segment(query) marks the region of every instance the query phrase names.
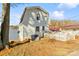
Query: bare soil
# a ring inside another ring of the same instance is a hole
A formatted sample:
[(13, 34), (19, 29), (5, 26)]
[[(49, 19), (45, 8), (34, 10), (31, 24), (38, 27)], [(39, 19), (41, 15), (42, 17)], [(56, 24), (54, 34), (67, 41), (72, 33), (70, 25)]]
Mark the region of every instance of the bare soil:
[(78, 50), (79, 48), (79, 35), (78, 37), (77, 35), (75, 40), (65, 41), (66, 42), (56, 40), (54, 39), (50, 39), (46, 37), (41, 39), (42, 40), (36, 41), (28, 42), (30, 41), (26, 42), (21, 42), (13, 43), (11, 44), (11, 48), (9, 49), (5, 49), (0, 52), (0, 55), (3, 56), (65, 56), (69, 54), (74, 51)]

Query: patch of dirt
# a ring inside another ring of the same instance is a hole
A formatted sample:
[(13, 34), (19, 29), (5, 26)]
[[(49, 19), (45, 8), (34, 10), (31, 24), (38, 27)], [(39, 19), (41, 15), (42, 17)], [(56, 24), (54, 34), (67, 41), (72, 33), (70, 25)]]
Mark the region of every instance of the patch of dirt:
[[(2, 54), (1, 53), (3, 53), (3, 55), (4, 55), (7, 56), (62, 56), (67, 55), (72, 52), (78, 49), (79, 49), (79, 44), (75, 42), (78, 42), (79, 40), (79, 39), (67, 41), (63, 42), (64, 41), (59, 41), (54, 39), (44, 38), (42, 38), (42, 39), (38, 41), (34, 41), (27, 43), (26, 42), (22, 44), (19, 45), (13, 44), (17, 46), (12, 46), (14, 47), (10, 48), (12, 50), (8, 51), (6, 49), (4, 52), (2, 52), (0, 52), (0, 54), (1, 56)], [(6, 51), (8, 52), (6, 53), (4, 53)]]

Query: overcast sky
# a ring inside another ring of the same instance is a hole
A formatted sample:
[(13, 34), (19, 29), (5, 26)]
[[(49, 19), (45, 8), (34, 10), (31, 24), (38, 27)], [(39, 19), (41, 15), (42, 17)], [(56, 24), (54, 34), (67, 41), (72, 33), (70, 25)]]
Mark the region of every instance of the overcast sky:
[[(15, 25), (19, 24), (20, 20), (21, 17), (24, 10), (24, 8), (28, 6), (28, 7), (31, 6), (39, 6), (48, 11), (49, 15), (49, 18), (54, 19), (60, 20), (63, 19), (78, 20), (79, 20), (79, 4), (78, 3), (72, 4), (74, 3), (64, 3), (66, 4), (60, 3), (48, 3), (50, 4), (46, 3), (28, 3), (30, 4), (26, 3), (28, 4), (17, 4), (17, 6), (13, 5), (15, 6), (11, 7), (10, 16), (10, 23), (11, 25)], [(2, 8), (0, 3), (0, 15), (1, 17)]]

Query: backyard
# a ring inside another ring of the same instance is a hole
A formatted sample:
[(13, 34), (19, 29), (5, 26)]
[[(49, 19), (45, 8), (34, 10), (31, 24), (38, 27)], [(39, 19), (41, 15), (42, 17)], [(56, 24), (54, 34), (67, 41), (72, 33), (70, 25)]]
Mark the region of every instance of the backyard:
[[(1, 9), (2, 10), (1, 13), (2, 13), (0, 17), (1, 21), (1, 29), (0, 27), (1, 31), (0, 46), (0, 56), (67, 56), (72, 55), (70, 54), (76, 51), (79, 51), (79, 18), (75, 16), (79, 16), (78, 13), (78, 5), (75, 5), (77, 6), (71, 8), (71, 5), (73, 6), (73, 4), (43, 4), (42, 3), (40, 4), (32, 4), (28, 6), (26, 5), (28, 4), (19, 4), (15, 5), (18, 7), (14, 8), (13, 8), (12, 4), (13, 6), (14, 4), (9, 3), (5, 3), (0, 5), (2, 6)], [(59, 6), (62, 7), (66, 7), (64, 8), (59, 8)], [(52, 8), (48, 8), (52, 6), (53, 6)], [(2, 51), (3, 46), (4, 48)], [(9, 7), (12, 6), (12, 8)], [(78, 53), (77, 55), (79, 55)], [(32, 41), (33, 40), (35, 41)]]
[(17, 44), (17, 45), (13, 43), (12, 43), (14, 46), (7, 50), (7, 49), (2, 50), (0, 53), (1, 56), (63, 56), (68, 55), (73, 52), (79, 50), (79, 41), (78, 43), (79, 39), (79, 35), (78, 37), (77, 35), (75, 40), (65, 41), (61, 41), (53, 39), (49, 39), (48, 37), (43, 38), (42, 37), (40, 41), (35, 41), (22, 44)]

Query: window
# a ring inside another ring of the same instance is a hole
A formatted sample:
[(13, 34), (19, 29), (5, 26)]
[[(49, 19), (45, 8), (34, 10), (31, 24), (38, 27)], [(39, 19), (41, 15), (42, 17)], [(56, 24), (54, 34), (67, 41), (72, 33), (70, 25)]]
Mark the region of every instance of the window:
[(40, 20), (40, 14), (38, 12), (36, 19), (39, 20)]
[(45, 30), (45, 28), (46, 27), (42, 26), (42, 30)]
[(36, 26), (36, 31), (39, 31), (39, 26)]
[(21, 31), (17, 31), (18, 35), (20, 32)]

